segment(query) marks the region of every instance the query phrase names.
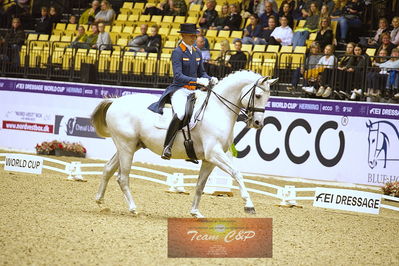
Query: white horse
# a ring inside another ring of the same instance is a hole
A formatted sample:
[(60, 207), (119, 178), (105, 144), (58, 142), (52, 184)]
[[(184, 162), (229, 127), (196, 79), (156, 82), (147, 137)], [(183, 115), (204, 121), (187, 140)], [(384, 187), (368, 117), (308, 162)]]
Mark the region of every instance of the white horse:
[[(204, 217), (198, 209), (201, 196), (208, 177), (216, 165), (232, 176), (238, 183), (242, 197), (245, 202), (244, 212), (255, 214), (255, 209), (249, 194), (244, 184), (242, 175), (233, 165), (226, 153), (233, 141), (233, 127), (241, 110), (247, 114), (247, 126), (258, 129), (263, 126), (264, 110), (270, 95), (270, 85), (275, 83), (278, 79), (271, 79), (249, 71), (240, 71), (229, 75), (220, 81), (213, 89), (201, 121), (192, 129), (191, 134), (197, 158), (202, 161), (191, 211), (191, 215), (197, 218)], [(97, 204), (103, 203), (106, 187), (110, 178), (119, 167), (119, 172), (117, 180), (128, 204), (130, 212), (136, 213), (136, 206), (129, 188), (129, 174), (134, 153), (141, 148), (147, 148), (160, 156), (162, 152), (166, 129), (157, 129), (154, 122), (161, 115), (146, 109), (150, 104), (158, 99), (154, 95), (136, 94), (119, 98), (103, 100), (96, 108), (91, 116), (92, 122), (99, 136), (106, 137), (112, 137), (117, 149), (116, 153), (105, 165), (101, 182), (96, 197)], [(183, 135), (180, 130), (176, 137), (172, 152), (174, 159), (188, 159), (183, 143)], [(202, 94), (199, 98), (205, 97), (206, 92)]]

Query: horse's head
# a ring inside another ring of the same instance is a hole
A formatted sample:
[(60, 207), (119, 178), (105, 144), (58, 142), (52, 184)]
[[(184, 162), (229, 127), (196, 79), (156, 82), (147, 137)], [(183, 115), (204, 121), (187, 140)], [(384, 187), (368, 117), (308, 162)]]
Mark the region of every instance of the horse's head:
[(245, 110), (248, 116), (247, 122), (247, 126), (253, 128), (257, 129), (263, 127), (263, 123), (264, 115), (265, 108), (270, 96), (270, 86), (277, 82), (278, 78), (274, 79), (270, 79), (270, 77), (262, 77), (255, 82), (244, 87), (241, 94), (241, 105)]
[(370, 168), (372, 169), (377, 165), (378, 147), (378, 137), (379, 131), (378, 124), (376, 123), (372, 123), (369, 119), (369, 123), (365, 123), (369, 130), (368, 141), (369, 145), (368, 146), (368, 163)]

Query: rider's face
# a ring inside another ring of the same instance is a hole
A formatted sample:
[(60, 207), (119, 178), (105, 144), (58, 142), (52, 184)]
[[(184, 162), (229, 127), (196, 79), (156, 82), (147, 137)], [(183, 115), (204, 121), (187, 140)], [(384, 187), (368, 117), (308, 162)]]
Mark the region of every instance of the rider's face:
[(195, 42), (196, 38), (196, 34), (182, 34), (182, 39), (185, 43), (189, 45), (193, 45)]

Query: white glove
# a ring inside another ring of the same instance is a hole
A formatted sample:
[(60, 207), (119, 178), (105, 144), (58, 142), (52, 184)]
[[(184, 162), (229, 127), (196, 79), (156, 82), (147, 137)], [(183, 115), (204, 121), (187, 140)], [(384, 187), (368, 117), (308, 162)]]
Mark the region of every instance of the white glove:
[(211, 77), (210, 83), (213, 85), (216, 85), (219, 81), (217, 77)]
[(209, 79), (207, 78), (197, 78), (197, 84), (202, 85), (206, 87), (209, 85)]

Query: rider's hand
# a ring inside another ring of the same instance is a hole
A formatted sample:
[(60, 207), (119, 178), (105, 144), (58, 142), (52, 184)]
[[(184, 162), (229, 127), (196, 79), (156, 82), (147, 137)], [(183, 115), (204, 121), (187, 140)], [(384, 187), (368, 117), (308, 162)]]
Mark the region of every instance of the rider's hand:
[(207, 87), (209, 84), (209, 79), (207, 78), (197, 78), (197, 84)]
[(216, 85), (219, 81), (217, 77), (211, 77), (210, 82), (210, 84), (215, 85)]

